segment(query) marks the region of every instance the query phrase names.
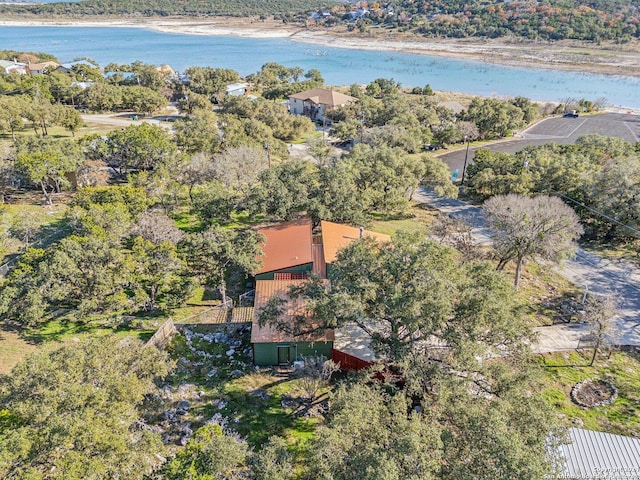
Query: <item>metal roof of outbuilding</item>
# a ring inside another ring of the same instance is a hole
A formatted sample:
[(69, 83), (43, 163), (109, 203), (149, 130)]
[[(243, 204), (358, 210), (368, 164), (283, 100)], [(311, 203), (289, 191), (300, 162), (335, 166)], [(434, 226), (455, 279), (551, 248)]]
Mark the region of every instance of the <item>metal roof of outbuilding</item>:
[(260, 326), (258, 320), (259, 315), (261, 310), (273, 296), (277, 296), (286, 300), (285, 309), (282, 316), (284, 321), (291, 322), (297, 317), (307, 317), (309, 330), (318, 326), (313, 322), (304, 300), (299, 298), (294, 300), (289, 297), (289, 289), (293, 286), (300, 286), (308, 280), (256, 280), (256, 286), (254, 312), (251, 337), (251, 343), (276, 343), (299, 342), (331, 342), (335, 340), (334, 329), (326, 329), (307, 334), (296, 336), (286, 334), (268, 325)]
[(626, 436), (575, 428), (569, 428), (569, 435), (572, 443), (558, 445), (559, 452), (565, 463), (559, 467), (559, 478), (583, 478), (640, 479), (640, 439)]

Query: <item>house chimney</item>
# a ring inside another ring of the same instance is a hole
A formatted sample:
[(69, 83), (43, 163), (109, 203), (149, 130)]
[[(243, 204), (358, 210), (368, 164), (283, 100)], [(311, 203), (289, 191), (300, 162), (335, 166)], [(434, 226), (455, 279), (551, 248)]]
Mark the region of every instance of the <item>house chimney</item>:
[(364, 236), (364, 227), (360, 226), (362, 227), (359, 227), (359, 237), (361, 240)]

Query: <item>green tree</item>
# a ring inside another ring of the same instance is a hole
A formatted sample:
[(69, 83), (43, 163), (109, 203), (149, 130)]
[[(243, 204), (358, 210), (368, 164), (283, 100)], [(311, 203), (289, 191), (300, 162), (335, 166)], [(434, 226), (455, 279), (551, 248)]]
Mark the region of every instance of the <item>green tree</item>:
[(127, 307), (126, 279), (131, 278), (125, 256), (119, 248), (103, 238), (94, 236), (84, 237), (73, 235), (63, 239), (51, 254), (42, 270), (43, 276), (42, 280), (46, 288), (47, 300), (54, 305), (74, 308), (78, 313), (81, 320), (84, 315), (98, 312), (117, 311)]
[(286, 480), (292, 480), (294, 467), (292, 457), (288, 450), (288, 445), (285, 439), (281, 437), (274, 436), (269, 438), (267, 442), (261, 446), (260, 450), (252, 454), (249, 459), (251, 468), (252, 477), (256, 480), (269, 480), (273, 479)]
[(316, 223), (325, 220), (356, 225), (363, 225), (367, 223), (369, 216), (365, 205), (358, 200), (354, 193), (356, 189), (355, 175), (348, 165), (338, 161), (336, 165), (322, 165), (318, 167), (317, 176), (318, 181), (310, 196), (309, 212)]
[(155, 454), (163, 448), (158, 434), (145, 430), (136, 430), (131, 427), (141, 417), (145, 398), (156, 390), (154, 381), (168, 373), (169, 365), (165, 356), (154, 348), (141, 348), (139, 341), (119, 336), (103, 336), (98, 338), (82, 338), (78, 341), (46, 348), (16, 366), (11, 375), (0, 378), (0, 403), (4, 407), (3, 427), (0, 431), (0, 475), (4, 478), (29, 479), (61, 479), (70, 480), (115, 478), (142, 479), (157, 462)]
[(199, 110), (186, 117), (178, 120), (174, 123), (175, 133), (175, 140), (178, 146), (188, 153), (204, 153), (215, 154), (220, 151), (222, 142), (221, 131), (218, 126), (217, 117), (213, 112), (205, 110)]
[(433, 190), (439, 196), (443, 196), (451, 198), (457, 198), (458, 190), (451, 180), (451, 175), (447, 166), (441, 159), (424, 154), (423, 159), (425, 166), (425, 174), (421, 181), (421, 185)]
[(163, 301), (168, 309), (174, 308), (185, 302), (191, 292), (192, 285), (185, 274), (186, 264), (179, 256), (175, 245), (168, 241), (163, 241), (158, 244), (153, 243), (140, 237), (135, 237), (131, 248), (133, 265), (133, 275), (130, 283), (134, 294), (134, 300), (144, 311), (154, 311), (158, 309), (159, 302)]
[(397, 148), (382, 147), (375, 149), (363, 144), (357, 144), (344, 159), (349, 165), (354, 174), (358, 201), (374, 209), (387, 212), (401, 210), (407, 207), (409, 198), (408, 190), (417, 186), (424, 173), (424, 164), (419, 160)]
[(469, 191), (485, 199), (494, 195), (519, 194), (528, 194), (535, 188), (535, 177), (537, 172), (530, 168), (524, 167), (524, 158), (505, 153), (494, 152), (484, 149), (479, 149), (474, 153), (473, 161), (467, 167), (467, 187)]
[(316, 181), (314, 167), (307, 162), (289, 161), (279, 164), (263, 172), (260, 176), (260, 183), (252, 189), (250, 201), (250, 209), (257, 213), (262, 213), (276, 220), (289, 220), (295, 217), (296, 213), (307, 210), (311, 193), (315, 187)]
[(232, 221), (234, 212), (241, 200), (240, 195), (216, 181), (210, 181), (191, 191), (192, 209), (205, 227), (217, 224), (226, 224)]
[(213, 226), (203, 233), (189, 234), (179, 245), (182, 254), (186, 260), (190, 272), (206, 286), (219, 289), (223, 302), (227, 303), (227, 286), (229, 279), (233, 274), (245, 276), (253, 272), (260, 264), (261, 249), (259, 243), (262, 239), (258, 233), (252, 230), (238, 231)]
[(77, 110), (60, 105), (56, 108), (55, 119), (55, 123), (63, 127), (71, 132), (73, 137), (75, 137), (75, 133), (85, 124), (80, 114)]
[(168, 133), (160, 127), (146, 123), (138, 125), (132, 125), (122, 130), (116, 130), (108, 134), (106, 140), (94, 147), (95, 151), (112, 167), (122, 175), (133, 169), (140, 170), (152, 170), (175, 155), (176, 147)]
[[(501, 138), (509, 135), (512, 131), (525, 125), (525, 113), (520, 107), (515, 104), (491, 98), (484, 98), (476, 97), (472, 101), (466, 111), (460, 113), (460, 119), (473, 122), (477, 125), (481, 138), (486, 139)], [(528, 107), (520, 99), (518, 105), (523, 105), (527, 112), (527, 116), (531, 114)]]
[(81, 100), (88, 109), (95, 111), (115, 111), (122, 105), (123, 91), (123, 87), (111, 85), (104, 82), (98, 82), (84, 90)]
[(239, 76), (237, 72), (229, 69), (206, 67), (190, 67), (185, 70), (185, 74), (189, 80), (189, 89), (196, 93), (206, 95), (215, 103), (221, 103), (224, 99), (227, 85), (239, 81)]
[(592, 176), (589, 182), (585, 187), (585, 199), (587, 204), (595, 207), (604, 215), (590, 215), (589, 227), (598, 234), (602, 234), (607, 242), (617, 239), (629, 240), (637, 237), (636, 231), (640, 226), (640, 200), (638, 193), (640, 186), (640, 156), (633, 155), (628, 157), (618, 158), (605, 161), (600, 171)]
[(157, 477), (166, 480), (230, 480), (246, 478), (247, 468), (245, 464), (247, 456), (247, 445), (235, 437), (224, 433), (219, 425), (208, 424), (196, 431), (194, 436), (182, 450), (164, 466)]
[(416, 413), (406, 414), (410, 406), (402, 395), (389, 397), (376, 388), (360, 384), (339, 387), (331, 400), (331, 409), (325, 426), (319, 428), (312, 449), (311, 472), (314, 478), (322, 480), (399, 480), (420, 479), (427, 480), (437, 478), (436, 474), (441, 452), (435, 423)]
[(15, 132), (22, 129), (24, 127), (24, 123), (22, 115), (22, 108), (21, 101), (15, 98), (6, 96), (2, 96), (0, 99), (0, 131), (6, 132), (10, 132), (15, 145), (16, 142), (16, 137)]
[(146, 115), (150, 115), (155, 111), (167, 106), (168, 102), (166, 97), (152, 89), (142, 86), (132, 86), (130, 87), (126, 87), (123, 91), (122, 108), (132, 110)]
[(68, 140), (54, 140), (43, 138), (32, 137), (25, 140), (18, 145), (15, 163), (16, 169), (24, 174), (30, 182), (40, 187), (48, 205), (52, 204), (52, 193), (60, 193), (64, 187), (70, 185), (67, 175), (76, 172), (82, 161), (81, 153), (76, 143)]

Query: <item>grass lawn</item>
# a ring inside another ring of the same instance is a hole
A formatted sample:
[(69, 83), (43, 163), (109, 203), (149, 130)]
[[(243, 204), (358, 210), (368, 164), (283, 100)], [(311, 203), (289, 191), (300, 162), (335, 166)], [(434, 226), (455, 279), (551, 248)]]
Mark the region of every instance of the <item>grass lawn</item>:
[(392, 215), (373, 214), (374, 219), (368, 229), (377, 232), (392, 235), (399, 231), (404, 231), (414, 233), (428, 234), (430, 226), (436, 218), (440, 215), (438, 211), (424, 204), (413, 203), (410, 209), (406, 214)]
[(5, 324), (0, 323), (0, 374), (8, 374), (14, 366), (27, 356), (37, 349), (36, 344), (23, 338), (17, 331), (7, 328)]
[[(567, 424), (576, 426), (582, 421), (584, 428), (618, 434), (640, 436), (640, 357), (636, 354), (621, 352), (614, 352), (609, 359), (599, 356), (594, 367), (588, 367), (591, 351), (582, 352), (544, 354), (538, 358), (545, 371), (545, 382), (546, 388), (543, 393), (543, 397), (566, 418)], [(572, 402), (569, 395), (572, 387), (577, 383), (586, 379), (607, 379), (618, 389), (618, 396), (613, 404), (589, 409), (581, 407)]]

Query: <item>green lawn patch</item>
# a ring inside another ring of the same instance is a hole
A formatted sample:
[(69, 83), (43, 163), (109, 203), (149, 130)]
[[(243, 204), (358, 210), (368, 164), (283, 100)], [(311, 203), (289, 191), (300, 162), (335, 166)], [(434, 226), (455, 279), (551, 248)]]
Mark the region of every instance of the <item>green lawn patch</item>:
[[(567, 425), (572, 426), (582, 425), (586, 429), (595, 430), (624, 435), (640, 436), (640, 357), (634, 353), (614, 352), (608, 359), (599, 357), (594, 367), (589, 367), (590, 351), (546, 354), (538, 357), (545, 372), (545, 389), (542, 394), (546, 401), (565, 417)], [(618, 396), (613, 404), (589, 409), (576, 405), (570, 398), (570, 390), (576, 383), (587, 379), (606, 379), (618, 389)]]
[(408, 212), (402, 214), (390, 215), (385, 215), (378, 213), (372, 213), (373, 220), (369, 228), (372, 231), (392, 235), (399, 231), (424, 234), (428, 234), (430, 226), (439, 214), (439, 212), (425, 204), (414, 203)]

